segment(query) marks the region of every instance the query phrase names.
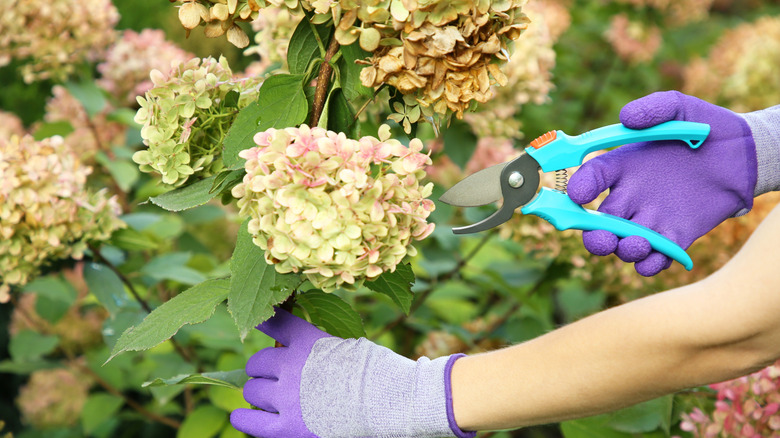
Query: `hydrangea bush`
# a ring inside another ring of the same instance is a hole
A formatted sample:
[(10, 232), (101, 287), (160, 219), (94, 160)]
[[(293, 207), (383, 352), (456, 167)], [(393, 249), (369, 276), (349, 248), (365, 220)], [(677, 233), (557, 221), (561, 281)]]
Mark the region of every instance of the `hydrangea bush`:
[(0, 238), (0, 293), (7, 302), (10, 286), (25, 285), (48, 261), (72, 257), (80, 260), (87, 248), (87, 243), (92, 240), (106, 240), (112, 231), (124, 225), (117, 217), (121, 210), (114, 196), (110, 197), (106, 190), (94, 191), (87, 188), (86, 180), (92, 169), (80, 163), (78, 155), (66, 146), (62, 138), (57, 136), (38, 141), (27, 135), (22, 137), (0, 138)]
[[(39, 117), (0, 113), (0, 295), (12, 302), (0, 308), (11, 313), (9, 359), (0, 359), (0, 373), (11, 372), (18, 419), (32, 435), (81, 436), (236, 436), (227, 419), (228, 411), (248, 406), (240, 394), (248, 355), (272, 344), (253, 328), (282, 305), (337, 337), (367, 337), (407, 356), (477, 352), (527, 340), (610, 304), (700, 278), (723, 263), (778, 198), (760, 197), (750, 215), (729, 221), (691, 250), (697, 266), (691, 273), (673, 266), (661, 279), (639, 278), (627, 263), (588, 254), (576, 231), (558, 232), (544, 220), (518, 215), (496, 231), (455, 237), (447, 226), (480, 220), (495, 208), (453, 209), (435, 198), (466, 175), (515, 157), (528, 139), (554, 128), (573, 134), (612, 122), (624, 102), (667, 83), (678, 87), (692, 53), (707, 54), (711, 47), (698, 22), (723, 29), (765, 2), (629, 0), (595, 3), (564, 0), (505, 1), (369, 0), (191, 0), (151, 3), (139, 13), (134, 2), (115, 2), (133, 29), (117, 32), (110, 2), (8, 1), (0, 23), (12, 31), (0, 35), (0, 63), (14, 63), (0, 74), (45, 80), (23, 89), (11, 83), (0, 101), (42, 88)], [(542, 436), (666, 436), (700, 429), (772, 435), (777, 389), (772, 374), (725, 390), (716, 410), (704, 403), (681, 422), (670, 396), (617, 413), (525, 432)], [(749, 42), (759, 28), (766, 41), (749, 48), (734, 40), (745, 54), (769, 53), (770, 63), (732, 77), (763, 77), (771, 63), (773, 27), (756, 23)], [(134, 26), (139, 14), (152, 21), (157, 10), (176, 25), (163, 33)], [(732, 89), (734, 106), (773, 92), (767, 78), (762, 88)], [(733, 73), (716, 69), (716, 57), (739, 61), (728, 48), (709, 54), (705, 68), (727, 80)], [(190, 43), (191, 55), (174, 43), (203, 35), (220, 39)], [(60, 25), (55, 45), (51, 28), (39, 28), (46, 22)], [(680, 395), (673, 402), (687, 407), (695, 396)], [(542, 185), (553, 186), (552, 175), (543, 175)]]

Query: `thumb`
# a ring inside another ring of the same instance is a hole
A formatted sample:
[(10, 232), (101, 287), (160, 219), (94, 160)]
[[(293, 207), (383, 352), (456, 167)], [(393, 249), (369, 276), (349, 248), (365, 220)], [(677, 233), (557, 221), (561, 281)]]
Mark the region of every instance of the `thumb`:
[(672, 120), (682, 120), (684, 113), (683, 107), (685, 95), (677, 91), (665, 91), (653, 93), (628, 103), (622, 109), (620, 113), (620, 121), (627, 127), (633, 129), (645, 129)]

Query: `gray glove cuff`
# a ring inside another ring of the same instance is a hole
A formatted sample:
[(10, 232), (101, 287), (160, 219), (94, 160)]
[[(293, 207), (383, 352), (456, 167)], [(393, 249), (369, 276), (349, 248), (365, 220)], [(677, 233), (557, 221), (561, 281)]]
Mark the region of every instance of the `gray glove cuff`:
[(747, 122), (751, 130), (756, 148), (758, 168), (757, 173), (757, 182), (754, 193), (754, 197), (772, 191), (780, 191), (780, 104), (767, 109), (744, 114), (740, 114)]
[(448, 362), (448, 356), (433, 360), (423, 357), (415, 362), (364, 339), (344, 339), (329, 337), (318, 340), (314, 345), (302, 371), (300, 397), (303, 420), (310, 431), (322, 438), (349, 437), (400, 438), (408, 437), (431, 438), (455, 436), (448, 421), (444, 373)]

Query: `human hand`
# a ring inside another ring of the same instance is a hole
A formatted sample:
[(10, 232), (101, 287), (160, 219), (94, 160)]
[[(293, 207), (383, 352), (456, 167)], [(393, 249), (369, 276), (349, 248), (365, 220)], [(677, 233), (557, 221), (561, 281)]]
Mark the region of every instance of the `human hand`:
[(462, 432), (456, 426), (452, 412), (451, 390), (449, 383), (450, 370), (458, 355), (431, 360), (422, 358), (415, 362), (399, 355), (366, 339), (343, 339), (331, 336), (303, 320), (278, 308), (275, 316), (257, 327), (262, 332), (282, 343), (283, 347), (262, 349), (248, 360), (246, 370), (251, 379), (244, 385), (244, 398), (258, 409), (238, 409), (232, 412), (230, 421), (235, 428), (250, 435), (267, 438), (356, 437), (442, 437), (446, 436), (473, 437), (473, 433)]
[[(679, 141), (661, 141), (637, 143), (624, 146), (588, 161), (571, 177), (567, 191), (573, 201), (583, 204), (593, 201), (601, 192), (610, 189), (609, 194), (597, 210), (633, 221), (663, 234), (685, 249), (724, 220), (751, 208), (757, 176), (756, 148), (750, 128), (743, 118), (732, 111), (675, 91), (654, 93), (629, 103), (621, 110), (620, 119), (625, 126), (635, 129), (644, 129), (667, 121), (678, 120), (708, 123), (712, 127), (709, 136), (696, 150)], [(587, 250), (596, 255), (615, 254), (625, 262), (634, 262), (636, 271), (645, 277), (655, 275), (671, 265), (672, 260), (663, 254), (652, 250), (647, 240), (637, 236), (622, 238), (603, 230), (583, 232), (583, 242)]]

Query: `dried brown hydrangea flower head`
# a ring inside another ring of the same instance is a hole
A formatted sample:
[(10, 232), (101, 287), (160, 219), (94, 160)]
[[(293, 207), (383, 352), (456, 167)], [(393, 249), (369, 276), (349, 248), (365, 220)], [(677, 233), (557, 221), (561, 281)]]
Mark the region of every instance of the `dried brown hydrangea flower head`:
[(183, 0), (178, 13), (179, 19), (183, 27), (187, 30), (187, 35), (193, 29), (199, 26), (204, 26), (204, 32), (207, 37), (212, 38), (226, 35), (228, 41), (241, 49), (249, 45), (249, 38), (243, 29), (236, 24), (237, 22), (254, 20), (257, 16), (263, 2), (254, 0)]
[(367, 66), (361, 73), (361, 81), (365, 86), (376, 87), (385, 84), (392, 85), (405, 95), (413, 95), (427, 116), (453, 114), (460, 118), (473, 102), (486, 102), (492, 95), (490, 88), (493, 84), (505, 85), (506, 77), (498, 67), (508, 59), (507, 44), (518, 38), (530, 22), (522, 10), (525, 0), (490, 1), (483, 0), (439, 1), (393, 0), (377, 2), (341, 2), (343, 12), (337, 25), (336, 38), (343, 44), (349, 44), (357, 38), (363, 49), (373, 52)]

